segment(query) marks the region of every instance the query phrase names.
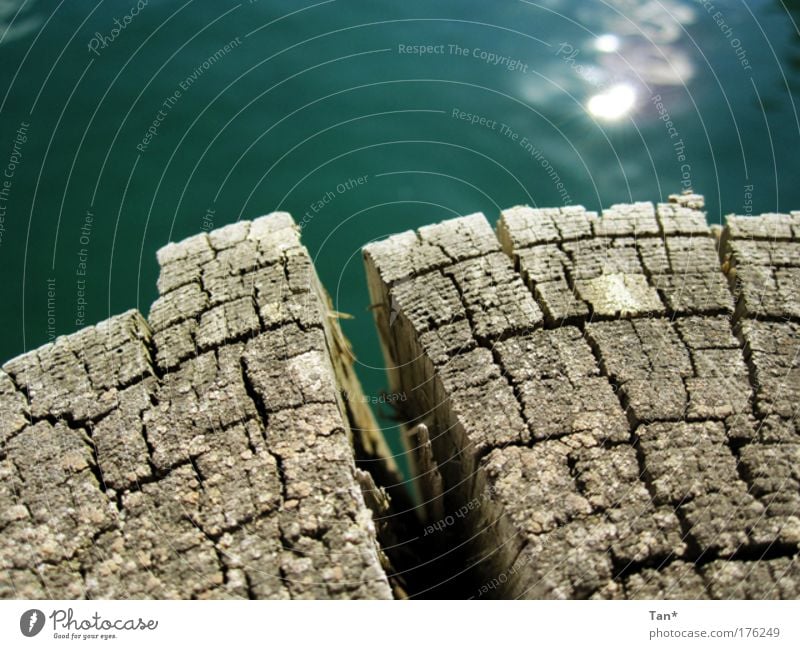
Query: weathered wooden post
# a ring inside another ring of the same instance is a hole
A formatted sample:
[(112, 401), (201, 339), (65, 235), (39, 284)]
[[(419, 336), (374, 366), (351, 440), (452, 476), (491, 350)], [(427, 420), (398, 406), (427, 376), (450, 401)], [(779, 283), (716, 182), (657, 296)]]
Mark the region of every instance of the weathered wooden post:
[(2, 597), (183, 598), (195, 597), (316, 598), (391, 597), (391, 590), (380, 562), (372, 514), (365, 506), (354, 462), (352, 435), (359, 435), (362, 448), (375, 444), (374, 421), (361, 409), (346, 409), (340, 392), (349, 391), (352, 403), (363, 402), (342, 338), (295, 225), (288, 213), (277, 213), (168, 245), (160, 251), (159, 298), (150, 311), (149, 324), (134, 310), (7, 362), (0, 377), (0, 509), (3, 513), (0, 562)]
[[(435, 591), (436, 580), (453, 580), (461, 597), (728, 598), (800, 598), (800, 430), (800, 213), (728, 218), (724, 228), (708, 228), (698, 195), (682, 195), (662, 204), (617, 205), (600, 215), (578, 208), (505, 210), (495, 232), (481, 213), (432, 225), (371, 244), (364, 251), (371, 296), (392, 390), (407, 395), (409, 446), (422, 499), (417, 522), (381, 488), (400, 481), (353, 372), (351, 354), (290, 215), (280, 212), (199, 235), (159, 250), (159, 293), (147, 320), (133, 310), (6, 362), (0, 375), (0, 597), (166, 597), (338, 598), (402, 596), (404, 583), (419, 597)], [(423, 564), (414, 579), (397, 578), (392, 565), (408, 568), (416, 555)]]
[(720, 241), (706, 223), (699, 195), (683, 195), (657, 206), (647, 203), (613, 206), (600, 217), (579, 207), (552, 209), (513, 208), (502, 213), (497, 240), (483, 215), (474, 215), (400, 234), (365, 248), (372, 299), (386, 307), (375, 310), (394, 389), (408, 393), (412, 411), (426, 422), (443, 485), (444, 511), (465, 513), (438, 525), (469, 545), (474, 590), (464, 596), (537, 597), (800, 597), (800, 475), (800, 440), (795, 425), (800, 394), (800, 239), (800, 214), (729, 219)]

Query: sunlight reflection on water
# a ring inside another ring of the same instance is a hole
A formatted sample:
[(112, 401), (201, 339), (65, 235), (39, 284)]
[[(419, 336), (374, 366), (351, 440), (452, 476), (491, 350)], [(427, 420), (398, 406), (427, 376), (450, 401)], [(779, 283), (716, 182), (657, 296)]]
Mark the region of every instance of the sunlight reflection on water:
[(628, 84), (618, 84), (603, 92), (597, 94), (591, 97), (588, 102), (587, 107), (589, 111), (593, 116), (604, 119), (613, 120), (622, 118), (632, 110), (636, 104), (636, 93), (633, 87)]
[(608, 0), (605, 4), (606, 11), (598, 11), (594, 4), (591, 10), (582, 6), (577, 12), (579, 18), (584, 13), (585, 24), (597, 25), (585, 43), (575, 44), (563, 42), (557, 45), (557, 54), (568, 66), (568, 83), (578, 81), (578, 93), (591, 117), (609, 121), (619, 120), (633, 113), (639, 106), (642, 98), (656, 94), (663, 88), (685, 86), (695, 74), (695, 66), (688, 52), (688, 39), (684, 27), (693, 24), (697, 17), (695, 9), (687, 3), (676, 0), (655, 0), (643, 3), (630, 0)]

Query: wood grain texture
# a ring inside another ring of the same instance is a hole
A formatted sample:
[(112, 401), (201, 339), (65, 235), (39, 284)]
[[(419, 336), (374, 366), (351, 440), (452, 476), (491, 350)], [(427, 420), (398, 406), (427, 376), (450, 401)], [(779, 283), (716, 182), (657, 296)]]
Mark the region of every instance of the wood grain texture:
[[(277, 213), (168, 245), (159, 251), (159, 293), (147, 321), (133, 310), (5, 363), (0, 374), (0, 539), (0, 596), (26, 598), (384, 598), (392, 596), (380, 559), (373, 521), (356, 477), (351, 426), (340, 391), (359, 389), (333, 370), (331, 349), (345, 345), (290, 215)], [(366, 434), (374, 422), (361, 418), (357, 435)], [(336, 364), (350, 366), (339, 348)]]
[[(683, 195), (662, 204), (616, 205), (598, 215), (578, 207), (539, 209), (520, 206), (503, 211), (495, 232), (480, 213), (392, 236), (364, 248), (369, 288), (393, 393), (403, 394), (411, 431), (409, 450), (417, 475), (421, 530), (414, 540), (413, 506), (378, 487), (402, 483), (353, 373), (351, 353), (291, 216), (280, 212), (195, 236), (159, 250), (159, 294), (147, 318), (132, 310), (7, 362), (0, 373), (0, 597), (391, 598), (391, 565), (378, 544), (410, 548), (429, 575), (458, 583), (462, 597), (587, 598), (800, 598), (800, 430), (800, 213), (728, 218), (721, 230), (708, 228), (699, 195)], [(434, 584), (409, 576), (407, 583), (432, 593)], [(414, 572), (413, 557), (400, 556), (404, 571)]]
[(720, 239), (707, 226), (700, 196), (684, 195), (655, 206), (649, 203), (613, 206), (600, 216), (578, 207), (555, 209), (512, 208), (501, 213), (496, 240), (488, 221), (478, 214), (398, 235), (364, 248), (372, 300), (386, 307), (375, 311), (393, 386), (409, 395), (412, 411), (426, 424), (444, 484), (443, 511), (452, 514), (477, 501), (481, 507), (461, 522), (458, 537), (469, 543), (475, 597), (605, 598), (800, 597), (800, 488), (796, 421), (798, 374), (799, 214), (729, 219)]

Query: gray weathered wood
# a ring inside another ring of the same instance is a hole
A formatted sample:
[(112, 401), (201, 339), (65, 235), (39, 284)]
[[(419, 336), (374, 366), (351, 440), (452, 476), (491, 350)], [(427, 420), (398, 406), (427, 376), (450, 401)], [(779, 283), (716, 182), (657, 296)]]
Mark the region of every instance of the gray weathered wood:
[(391, 237), (365, 248), (368, 279), (393, 391), (405, 394), (423, 520), (417, 540), (382, 487), (399, 480), (353, 372), (350, 352), (290, 215), (278, 213), (197, 236), (159, 250), (159, 293), (147, 320), (133, 310), (5, 363), (0, 375), (0, 597), (390, 597), (391, 566), (379, 547), (376, 529), (407, 570), (418, 548), (421, 570), (469, 588), (456, 594), (468, 597), (663, 598), (800, 597), (800, 439), (796, 424), (800, 394), (800, 213), (730, 218), (720, 231), (707, 228), (701, 197), (685, 194), (662, 204), (617, 205), (598, 215), (579, 208), (505, 210), (495, 232), (478, 213)]
[(377, 446), (373, 421), (361, 411), (351, 425), (341, 391), (360, 401), (345, 344), (290, 215), (278, 212), (249, 222), (241, 222), (160, 249), (159, 295), (147, 322), (134, 310), (7, 362), (0, 373), (0, 596), (32, 598), (220, 598), (383, 598), (392, 596), (381, 562), (371, 512), (366, 508), (356, 475), (352, 435), (359, 435), (361, 447)]
[[(364, 248), (375, 312), (394, 389), (409, 395), (411, 413), (426, 417), (436, 462), (443, 476), (446, 514), (480, 502), (458, 533), (471, 544), (473, 596), (637, 598), (642, 597), (800, 597), (800, 479), (796, 421), (800, 375), (798, 323), (799, 214), (729, 219), (720, 243), (706, 224), (700, 196), (688, 195), (654, 206), (648, 203), (614, 206), (599, 216), (578, 207), (551, 209), (513, 208), (502, 213), (496, 241), (488, 222), (479, 214), (394, 236)], [(721, 266), (719, 245), (728, 259)]]

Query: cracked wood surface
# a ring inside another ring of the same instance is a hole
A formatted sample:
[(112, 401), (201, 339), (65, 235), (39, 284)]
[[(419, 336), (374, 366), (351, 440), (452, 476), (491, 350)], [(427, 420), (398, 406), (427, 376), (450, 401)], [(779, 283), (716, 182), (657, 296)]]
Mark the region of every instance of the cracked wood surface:
[(393, 390), (407, 393), (413, 414), (426, 423), (444, 484), (443, 511), (451, 514), (482, 503), (455, 534), (469, 546), (475, 596), (547, 598), (800, 598), (800, 438), (795, 424), (800, 394), (800, 214), (730, 217), (719, 239), (707, 226), (700, 196), (684, 194), (656, 207), (649, 203), (614, 206), (599, 216), (580, 207), (553, 209), (512, 208), (503, 212), (495, 234), (482, 214), (463, 217), (370, 244), (364, 250), (372, 301), (385, 307), (375, 311)]
[(392, 596), (381, 563), (371, 514), (365, 505), (356, 475), (349, 423), (332, 363), (348, 365), (341, 357), (343, 341), (295, 225), (288, 213), (275, 213), (250, 222), (240, 222), (160, 249), (159, 295), (147, 321), (136, 311), (127, 312), (7, 362), (0, 373), (0, 596), (24, 598), (384, 598)]
[[(420, 431), (417, 456), (428, 522), (468, 549), (467, 561), (452, 571), (469, 573), (467, 596), (639, 598), (800, 598), (800, 439), (796, 425), (800, 385), (800, 213), (729, 218), (719, 237), (708, 229), (699, 196), (680, 196), (665, 204), (615, 205), (600, 217), (581, 208), (505, 210), (495, 233), (480, 213), (400, 234), (365, 248), (368, 278), (393, 390), (405, 393)], [(349, 353), (290, 216), (278, 213), (168, 245), (159, 252), (159, 293), (147, 321), (133, 310), (5, 363), (0, 373), (0, 597), (344, 597), (391, 597), (372, 518), (360, 489), (381, 511), (381, 526), (392, 526), (392, 513), (370, 476), (355, 468), (353, 447), (366, 456), (373, 477), (385, 477), (395, 470), (371, 421), (350, 366)]]

